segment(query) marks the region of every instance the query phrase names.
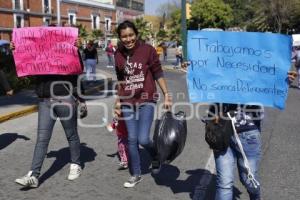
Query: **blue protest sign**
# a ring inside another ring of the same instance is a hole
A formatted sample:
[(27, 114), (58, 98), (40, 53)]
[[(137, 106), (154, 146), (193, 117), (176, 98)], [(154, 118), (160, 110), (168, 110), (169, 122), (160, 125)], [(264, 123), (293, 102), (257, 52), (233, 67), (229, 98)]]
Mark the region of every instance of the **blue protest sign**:
[(266, 33), (238, 32), (222, 32), (200, 31), (188, 31), (188, 59), (191, 63), (187, 74), (188, 87), (190, 102), (194, 103), (199, 102), (205, 102), (209, 103), (216, 102), (224, 103), (249, 104), (255, 105), (260, 104), (281, 109), (285, 108), (285, 102), (287, 97), (288, 85), (286, 81), (288, 71), (291, 65), (291, 51), (292, 41), (290, 36), (278, 34)]

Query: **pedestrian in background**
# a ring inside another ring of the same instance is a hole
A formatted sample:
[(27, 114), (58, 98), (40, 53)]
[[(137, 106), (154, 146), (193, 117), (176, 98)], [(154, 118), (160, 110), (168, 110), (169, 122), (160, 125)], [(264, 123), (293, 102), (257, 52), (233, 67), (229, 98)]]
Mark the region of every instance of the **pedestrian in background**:
[(168, 47), (166, 43), (164, 42), (162, 43), (163, 53), (163, 59), (166, 63), (167, 59), (167, 53), (168, 55), (167, 51)]
[(108, 68), (113, 68), (114, 66), (114, 55), (115, 49), (113, 45), (109, 39), (107, 46), (105, 50), (107, 55), (108, 61), (107, 69)]
[(6, 95), (10, 96), (13, 95), (13, 90), (10, 85), (7, 79), (5, 74), (1, 68), (0, 70), (0, 84), (3, 88), (6, 94)]
[(4, 73), (3, 68), (6, 64), (7, 60), (6, 58), (7, 58), (11, 55), (9, 49), (9, 42), (5, 40), (1, 40), (6, 42), (4, 44), (0, 46), (0, 80), (0, 85), (3, 89), (6, 95), (10, 96), (13, 95), (13, 90), (10, 85), (7, 79), (5, 72)]
[(176, 59), (175, 68), (178, 67), (180, 67), (183, 61), (183, 55), (182, 50), (183, 48), (179, 42), (177, 42), (177, 47), (176, 45), (175, 53)]
[(98, 55), (97, 50), (94, 46), (94, 42), (93, 41), (89, 41), (86, 47), (83, 52), (83, 57), (85, 62), (86, 70), (86, 77), (88, 81), (92, 81), (96, 80), (96, 65), (98, 62)]
[(133, 22), (125, 21), (117, 27), (117, 33), (120, 40), (120, 43), (115, 54), (115, 67), (118, 83), (117, 91), (118, 97), (115, 104), (116, 109), (121, 108), (124, 118), (128, 133), (128, 138), (129, 158), (130, 178), (124, 183), (124, 187), (128, 188), (133, 187), (142, 180), (140, 162), (139, 145), (142, 145), (152, 157), (152, 172), (155, 174), (159, 172), (160, 168), (160, 164), (157, 158), (157, 153), (154, 148), (152, 140), (150, 140), (150, 130), (154, 115), (154, 109), (156, 105), (157, 97), (156, 82), (160, 87), (164, 96), (164, 106), (169, 109), (172, 104), (164, 77), (160, 61), (155, 49), (150, 45), (146, 44), (138, 39), (138, 31)]
[[(39, 98), (38, 109), (38, 119), (37, 138), (34, 150), (32, 162), (30, 170), (25, 176), (16, 179), (15, 182), (25, 187), (34, 188), (39, 187), (39, 178), (43, 162), (47, 153), (49, 143), (53, 132), (53, 128), (58, 118), (62, 124), (67, 139), (69, 144), (71, 159), (70, 170), (67, 179), (71, 181), (76, 179), (81, 175), (82, 171), (80, 156), (80, 141), (77, 129), (77, 103), (75, 97), (81, 102), (84, 102), (76, 95), (76, 91), (78, 75), (36, 75), (37, 82), (36, 89), (36, 93)], [(10, 48), (14, 49), (14, 44), (12, 43)], [(76, 46), (79, 46), (79, 38), (76, 44)], [(60, 83), (62, 82), (68, 82), (69, 84)], [(68, 96), (68, 98), (64, 97)]]
[(296, 48), (295, 46), (295, 51), (292, 52), (292, 62), (294, 59), (294, 64), (297, 72), (298, 74), (298, 81), (297, 86), (300, 90), (300, 48), (298, 45)]

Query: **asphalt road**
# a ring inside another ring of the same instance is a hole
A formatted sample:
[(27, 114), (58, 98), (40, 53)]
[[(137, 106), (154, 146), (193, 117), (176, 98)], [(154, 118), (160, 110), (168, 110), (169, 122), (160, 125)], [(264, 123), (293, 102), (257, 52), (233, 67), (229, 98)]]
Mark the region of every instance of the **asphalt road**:
[[(0, 171), (0, 199), (7, 200), (39, 199), (52, 200), (92, 200), (96, 199), (105, 200), (119, 199), (124, 200), (181, 200), (196, 199), (197, 193), (207, 194), (203, 199), (213, 199), (214, 187), (214, 178), (212, 174), (212, 182), (206, 186), (201, 180), (209, 173), (207, 167), (212, 167), (208, 162), (211, 152), (204, 140), (204, 126), (199, 118), (205, 114), (206, 105), (195, 105), (191, 106), (187, 103), (185, 73), (168, 71), (166, 75), (169, 87), (173, 95), (174, 111), (184, 110), (187, 114), (188, 120), (188, 136), (185, 148), (181, 155), (169, 165), (165, 165), (158, 176), (152, 177), (149, 169), (150, 161), (146, 152), (141, 149), (142, 161), (143, 181), (134, 188), (128, 189), (123, 188), (123, 183), (128, 179), (128, 171), (117, 171), (118, 159), (107, 156), (116, 152), (116, 138), (114, 134), (108, 132), (103, 126), (103, 118), (111, 119), (111, 109), (115, 98), (99, 93), (97, 99), (88, 100), (89, 116), (79, 123), (79, 130), (82, 146), (82, 157), (84, 168), (82, 176), (74, 182), (66, 180), (69, 168), (68, 162), (69, 158), (68, 145), (61, 124), (57, 121), (49, 147), (47, 157), (42, 168), (41, 183), (38, 189), (24, 190), (14, 183), (14, 179), (27, 173), (30, 167), (36, 137), (37, 117), (36, 113), (0, 124)], [(299, 110), (300, 90), (291, 87), (287, 103), (287, 107), (283, 112), (272, 109), (266, 109), (265, 117), (262, 134), (263, 138), (263, 156), (260, 173), (263, 190), (263, 196), (265, 200), (295, 200), (300, 199), (299, 193), (300, 189), (298, 181), (300, 176), (300, 147), (299, 122), (300, 114)], [(235, 199), (248, 199), (246, 192), (237, 179), (235, 186)], [(109, 73), (113, 69), (106, 69)], [(99, 67), (104, 67), (100, 62)], [(162, 114), (158, 110), (157, 115)]]

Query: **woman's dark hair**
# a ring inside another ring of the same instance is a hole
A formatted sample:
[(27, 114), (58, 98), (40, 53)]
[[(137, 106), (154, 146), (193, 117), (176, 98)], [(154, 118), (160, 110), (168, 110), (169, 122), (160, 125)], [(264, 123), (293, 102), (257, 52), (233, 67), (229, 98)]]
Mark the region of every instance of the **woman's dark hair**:
[(127, 28), (130, 28), (134, 30), (132, 31), (134, 31), (136, 35), (138, 35), (138, 31), (136, 27), (133, 22), (127, 20), (125, 21), (120, 24), (119, 25), (117, 28), (117, 33), (120, 39), (121, 30), (123, 30)]

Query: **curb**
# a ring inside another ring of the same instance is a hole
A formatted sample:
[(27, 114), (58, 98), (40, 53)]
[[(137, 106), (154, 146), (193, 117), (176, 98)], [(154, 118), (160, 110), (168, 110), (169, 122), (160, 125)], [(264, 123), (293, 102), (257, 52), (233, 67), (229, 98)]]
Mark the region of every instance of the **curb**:
[(0, 123), (2, 123), (9, 120), (21, 117), (35, 112), (38, 110), (38, 106), (36, 105), (32, 105), (34, 106), (27, 106), (24, 108), (17, 111), (12, 112), (1, 115), (0, 116)]
[[(38, 107), (37, 105), (33, 105), (31, 106), (27, 106), (16, 111), (11, 112), (0, 115), (0, 123), (2, 123), (9, 120), (14, 119), (25, 116), (27, 115), (38, 111)], [(107, 78), (106, 81), (105, 81), (97, 86), (95, 86), (86, 90), (85, 92), (86, 94), (90, 94), (94, 92), (98, 92), (104, 89), (104, 83), (107, 82), (108, 82), (109, 85), (112, 81), (112, 78)]]

